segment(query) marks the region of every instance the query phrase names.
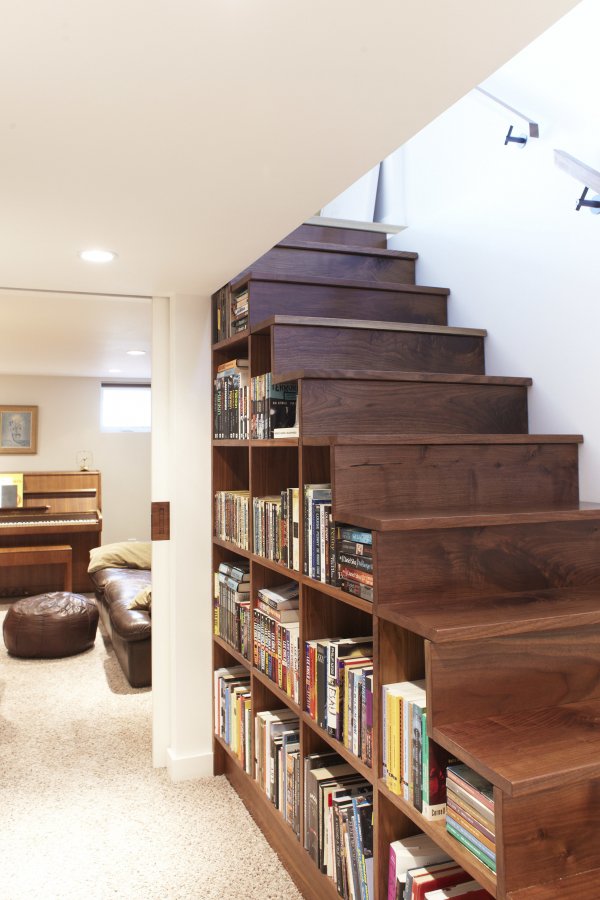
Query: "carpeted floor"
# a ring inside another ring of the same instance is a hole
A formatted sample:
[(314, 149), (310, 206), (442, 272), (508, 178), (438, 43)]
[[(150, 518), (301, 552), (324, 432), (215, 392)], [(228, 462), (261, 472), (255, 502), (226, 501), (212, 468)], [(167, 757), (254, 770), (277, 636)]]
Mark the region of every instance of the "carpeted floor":
[[(93, 650), (68, 659), (32, 661), (10, 658), (0, 642), (0, 896), (5, 900), (71, 900), (75, 898), (102, 898), (202, 900), (300, 900), (300, 895), (227, 781), (223, 777), (173, 784), (164, 771), (151, 767), (151, 691), (130, 689), (109, 646), (99, 632)], [(0, 603), (0, 622), (9, 606)]]

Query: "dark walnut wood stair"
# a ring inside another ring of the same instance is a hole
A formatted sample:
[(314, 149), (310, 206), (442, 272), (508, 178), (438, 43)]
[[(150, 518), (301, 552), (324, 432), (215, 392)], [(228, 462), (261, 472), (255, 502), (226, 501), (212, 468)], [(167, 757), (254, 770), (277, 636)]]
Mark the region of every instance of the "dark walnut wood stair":
[[(447, 290), (414, 285), (416, 254), (388, 252), (377, 235), (362, 239), (360, 233), (303, 225), (231, 283), (232, 292), (249, 289), (249, 334), (215, 345), (216, 362), (233, 357), (232, 347), (249, 348), (253, 375), (272, 371), (274, 382), (298, 381), (298, 447), (248, 441), (250, 481), (276, 492), (300, 470), (300, 483), (331, 480), (334, 519), (373, 530), (375, 670), (374, 829), (375, 900), (387, 900), (388, 846), (392, 840), (424, 829), (499, 900), (554, 900), (600, 896), (600, 506), (579, 501), (578, 435), (529, 435), (526, 378), (485, 376), (484, 331), (447, 327)], [(429, 821), (390, 791), (381, 777), (381, 684), (426, 676), (428, 715), (433, 738), (494, 784), (497, 869), (496, 876), (447, 833), (442, 823)], [(337, 893), (263, 803), (218, 744), (215, 771), (225, 771), (269, 833), (269, 837), (307, 898), (334, 898)], [(316, 638), (363, 626), (366, 603), (298, 574), (303, 612), (301, 638)], [(244, 448), (225, 447), (216, 462), (221, 486), (248, 487)], [(304, 719), (303, 752), (336, 745)], [(276, 708), (262, 678), (255, 709)], [(273, 584), (287, 570), (273, 566)]]

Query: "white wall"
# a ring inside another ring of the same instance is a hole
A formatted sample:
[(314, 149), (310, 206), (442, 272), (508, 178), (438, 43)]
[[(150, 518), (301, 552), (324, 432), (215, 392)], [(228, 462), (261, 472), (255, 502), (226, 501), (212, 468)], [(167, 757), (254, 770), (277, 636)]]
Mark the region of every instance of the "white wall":
[(92, 378), (17, 376), (0, 375), (0, 404), (38, 405), (38, 454), (4, 455), (1, 464), (5, 471), (56, 471), (77, 469), (76, 454), (79, 449), (91, 450), (93, 457), (92, 468), (100, 470), (102, 478), (103, 517), (102, 543), (131, 539), (150, 540), (150, 433), (101, 433), (100, 428), (100, 380)]
[(594, 60), (580, 43), (596, 29), (599, 11), (587, 0), (558, 26), (511, 62), (486, 87), (499, 93), (512, 105), (540, 118), (541, 139), (531, 140), (523, 151), (503, 143), (511, 119), (498, 114), (495, 107), (476, 92), (467, 96), (404, 146), (407, 230), (389, 242), (392, 247), (419, 251), (417, 282), (450, 287), (449, 324), (488, 328), (486, 351), (488, 374), (531, 375), (535, 381), (530, 393), (530, 432), (583, 432), (586, 441), (580, 453), (582, 499), (600, 501), (600, 418), (597, 411), (597, 387), (600, 382), (600, 298), (600, 218), (586, 211), (574, 212), (575, 202), (583, 187), (553, 165), (553, 147), (563, 148), (600, 171), (600, 145), (597, 141)]

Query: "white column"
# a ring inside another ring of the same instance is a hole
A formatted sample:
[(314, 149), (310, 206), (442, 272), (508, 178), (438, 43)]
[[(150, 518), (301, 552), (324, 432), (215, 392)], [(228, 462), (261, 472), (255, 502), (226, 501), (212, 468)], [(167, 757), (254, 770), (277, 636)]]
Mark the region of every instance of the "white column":
[(171, 534), (169, 560), (169, 680), (170, 738), (166, 756), (168, 770), (173, 780), (212, 775), (211, 684), (211, 613), (212, 599), (211, 510), (211, 321), (209, 297), (175, 295), (170, 298), (169, 432), (169, 473), (171, 512)]
[[(153, 746), (153, 764), (158, 767), (167, 765), (167, 750), (170, 744), (171, 719), (170, 702), (170, 541), (154, 541), (152, 549), (152, 581), (153, 585), (152, 622)], [(163, 297), (155, 297), (152, 306), (152, 430), (151, 493), (152, 501), (169, 501), (171, 496), (170, 473), (170, 395), (169, 391), (170, 375), (170, 299)]]

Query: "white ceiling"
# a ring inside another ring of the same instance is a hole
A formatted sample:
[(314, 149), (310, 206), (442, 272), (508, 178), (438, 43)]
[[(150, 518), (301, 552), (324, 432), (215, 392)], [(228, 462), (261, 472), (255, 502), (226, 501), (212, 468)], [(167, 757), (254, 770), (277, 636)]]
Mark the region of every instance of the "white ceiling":
[[(2, 0), (0, 38), (0, 275), (3, 345), (0, 371), (19, 364), (5, 351), (14, 337), (21, 351), (21, 365), (65, 370), (105, 367), (131, 338), (149, 342), (149, 305), (61, 295), (64, 291), (147, 296), (177, 292), (206, 296), (395, 149), (572, 7), (577, 0), (451, 0), (286, 0), (105, 0), (94, 3), (77, 0), (40, 0), (19, 4)], [(101, 267), (82, 263), (76, 252), (88, 246), (109, 247), (119, 254), (116, 263)], [(9, 291), (13, 288), (52, 291), (39, 299)], [(92, 363), (97, 335), (103, 335), (101, 360)]]

